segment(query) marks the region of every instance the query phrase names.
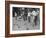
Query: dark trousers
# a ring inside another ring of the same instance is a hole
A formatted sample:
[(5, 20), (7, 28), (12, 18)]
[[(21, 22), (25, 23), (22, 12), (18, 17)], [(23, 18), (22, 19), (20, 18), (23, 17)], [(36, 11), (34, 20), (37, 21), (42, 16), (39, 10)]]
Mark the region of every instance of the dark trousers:
[(30, 22), (30, 16), (28, 16), (28, 22)]
[(27, 20), (27, 16), (23, 15), (23, 20), (26, 21)]
[(37, 17), (36, 15), (34, 21), (35, 25), (37, 25)]

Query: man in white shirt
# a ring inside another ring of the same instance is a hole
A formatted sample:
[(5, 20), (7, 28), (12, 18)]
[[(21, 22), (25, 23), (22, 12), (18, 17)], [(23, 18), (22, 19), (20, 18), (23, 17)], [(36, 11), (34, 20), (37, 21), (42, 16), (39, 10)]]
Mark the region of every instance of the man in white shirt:
[(17, 13), (15, 11), (15, 18), (17, 21)]
[(33, 17), (32, 18), (32, 24), (34, 25), (35, 24), (36, 26), (37, 20), (37, 15), (40, 13), (37, 13), (37, 12), (33, 10), (32, 13)]
[(28, 11), (28, 20), (30, 23), (30, 17), (31, 13), (32, 12)]

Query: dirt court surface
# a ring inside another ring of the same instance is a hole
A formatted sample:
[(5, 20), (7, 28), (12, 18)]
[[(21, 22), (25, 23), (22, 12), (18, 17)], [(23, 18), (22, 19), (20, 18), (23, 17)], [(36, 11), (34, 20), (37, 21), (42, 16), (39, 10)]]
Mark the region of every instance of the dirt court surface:
[(20, 30), (18, 31), (23, 30), (39, 30), (40, 28), (40, 26), (39, 21), (38, 21), (36, 26), (31, 24), (31, 21), (29, 24), (28, 20), (26, 21), (22, 20), (24, 19), (18, 19), (17, 17), (17, 21), (15, 17), (14, 16), (12, 22), (13, 20), (12, 29), (13, 30), (17, 31)]

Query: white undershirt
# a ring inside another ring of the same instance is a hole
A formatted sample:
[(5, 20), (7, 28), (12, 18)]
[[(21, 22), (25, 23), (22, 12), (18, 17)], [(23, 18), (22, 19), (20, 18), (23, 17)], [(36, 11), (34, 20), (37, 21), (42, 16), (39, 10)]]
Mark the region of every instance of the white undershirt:
[(17, 16), (16, 12), (15, 11), (15, 16)]
[(30, 16), (30, 12), (28, 12), (28, 16)]

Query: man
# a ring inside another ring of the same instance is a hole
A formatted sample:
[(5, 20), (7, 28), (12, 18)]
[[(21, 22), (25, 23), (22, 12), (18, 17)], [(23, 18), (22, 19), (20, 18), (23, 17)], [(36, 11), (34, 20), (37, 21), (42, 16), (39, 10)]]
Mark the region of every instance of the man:
[(36, 26), (37, 22), (37, 15), (40, 13), (37, 13), (34, 9), (32, 12), (33, 17), (32, 18), (32, 24), (34, 25), (35, 24)]
[(15, 18), (17, 21), (17, 13), (15, 11)]
[(28, 20), (30, 23), (30, 17), (31, 13), (28, 9)]
[(28, 20), (27, 19), (28, 11), (27, 13), (27, 8), (25, 8), (24, 11), (24, 21)]

